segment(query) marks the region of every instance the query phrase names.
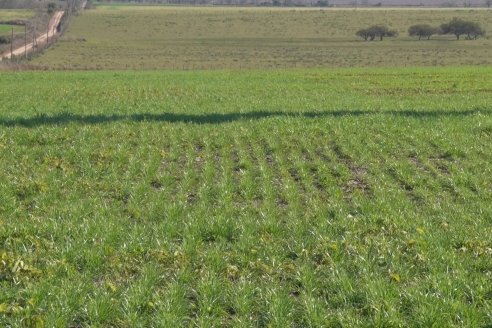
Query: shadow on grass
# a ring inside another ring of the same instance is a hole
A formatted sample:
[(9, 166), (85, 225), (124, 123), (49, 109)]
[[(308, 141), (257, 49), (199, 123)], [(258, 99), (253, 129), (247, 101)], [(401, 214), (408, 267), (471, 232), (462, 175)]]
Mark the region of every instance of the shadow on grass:
[(91, 125), (110, 123), (122, 121), (135, 122), (158, 122), (181, 123), (206, 124), (214, 124), (227, 123), (237, 121), (249, 121), (275, 117), (306, 118), (340, 117), (361, 116), (371, 116), (380, 115), (400, 117), (419, 118), (456, 117), (461, 117), (476, 114), (483, 114), (488, 115), (492, 114), (492, 110), (476, 109), (471, 110), (453, 111), (423, 111), (401, 110), (368, 111), (360, 110), (345, 110), (310, 112), (292, 112), (270, 111), (260, 111), (240, 113), (214, 113), (206, 114), (144, 113), (125, 115), (120, 115), (116, 114), (110, 115), (97, 114), (89, 115), (83, 115), (67, 113), (63, 113), (51, 116), (47, 115), (39, 115), (27, 118), (0, 118), (0, 126), (11, 127), (21, 126), (24, 127), (36, 127), (40, 126), (76, 124)]

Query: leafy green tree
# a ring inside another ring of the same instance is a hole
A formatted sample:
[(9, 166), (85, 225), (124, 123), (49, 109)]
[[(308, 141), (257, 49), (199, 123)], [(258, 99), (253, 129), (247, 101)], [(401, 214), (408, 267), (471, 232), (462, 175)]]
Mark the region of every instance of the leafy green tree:
[(485, 30), (477, 23), (469, 21), (465, 21), (457, 18), (455, 18), (448, 23), (440, 25), (441, 34), (452, 34), (456, 36), (458, 41), (462, 35), (467, 35), (467, 39), (476, 39), (481, 36), (485, 35)]
[(486, 35), (485, 31), (480, 25), (480, 24), (473, 22), (468, 22), (466, 31), (465, 32), (467, 36), (467, 39), (472, 40), (472, 39), (475, 40), (479, 38), (477, 37), (484, 36)]
[(356, 35), (364, 39), (365, 41), (370, 40), (372, 41), (375, 37), (375, 35), (368, 29), (360, 29), (360, 30), (356, 32)]
[(398, 35), (397, 31), (393, 30), (391, 30), (387, 27), (383, 25), (374, 25), (370, 27), (365, 29), (362, 29), (356, 32), (356, 35), (363, 38), (367, 41), (368, 40), (372, 41), (376, 38), (379, 38), (381, 42), (382, 41), (384, 37), (394, 37)]
[(56, 10), (56, 4), (52, 2), (50, 4), (49, 2), (47, 8), (47, 12), (51, 17)]
[(427, 24), (417, 24), (419, 25), (414, 25), (409, 28), (408, 32), (410, 36), (418, 36), (420, 41), (422, 37), (426, 37), (428, 41), (431, 37), (431, 36), (438, 33), (439, 29), (435, 27), (431, 26)]
[(0, 36), (0, 44), (5, 44), (10, 43), (10, 38), (5, 36)]

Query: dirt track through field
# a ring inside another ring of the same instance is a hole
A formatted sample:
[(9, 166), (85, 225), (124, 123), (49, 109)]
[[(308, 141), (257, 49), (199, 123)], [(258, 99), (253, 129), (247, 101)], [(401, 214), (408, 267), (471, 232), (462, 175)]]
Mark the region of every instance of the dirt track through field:
[(13, 50), (11, 54), (10, 50), (2, 54), (0, 60), (3, 58), (10, 59), (12, 54), (14, 56), (19, 56), (23, 55), (27, 52), (28, 53), (32, 51), (35, 46), (40, 45), (47, 42), (51, 38), (57, 35), (58, 33), (57, 29), (59, 25), (64, 14), (64, 11), (56, 11), (50, 20), (48, 27), (48, 31), (40, 36), (36, 38), (36, 40)]

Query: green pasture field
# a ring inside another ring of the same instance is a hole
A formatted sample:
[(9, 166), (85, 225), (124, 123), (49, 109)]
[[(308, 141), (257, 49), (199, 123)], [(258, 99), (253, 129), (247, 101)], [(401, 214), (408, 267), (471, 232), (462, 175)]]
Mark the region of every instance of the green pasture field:
[[(420, 23), (429, 23), (437, 26), (450, 20), (454, 17), (480, 22), (486, 30), (492, 33), (492, 11), (485, 9), (418, 9), (374, 9), (252, 8), (176, 7), (158, 6), (119, 6), (99, 6), (94, 10), (88, 10), (74, 19), (67, 32), (57, 44), (33, 61), (35, 65), (58, 69), (171, 69), (178, 70), (187, 69), (333, 67), (488, 65), (492, 64), (492, 39), (487, 37), (474, 41), (464, 40), (456, 41), (453, 36), (435, 36), (429, 41), (422, 41), (406, 36), (409, 26)], [(376, 23), (385, 24), (399, 31), (400, 37), (380, 42), (366, 42), (354, 35), (357, 30)]]
[(489, 327), (492, 317), (492, 67), (458, 68), (280, 70), (175, 72), (32, 72), (0, 73), (0, 326), (93, 327), (225, 327)]
[(10, 35), (13, 27), (14, 29), (14, 33), (18, 33), (25, 30), (23, 26), (16, 25), (0, 24), (0, 35)]
[(0, 22), (2, 22), (14, 20), (21, 20), (28, 19), (32, 18), (35, 14), (36, 13), (32, 10), (28, 9), (0, 9)]
[[(18, 25), (3, 24), (10, 21), (21, 20), (27, 20), (33, 18), (35, 15), (35, 11), (26, 9), (0, 9), (0, 36), (11, 36), (12, 26), (14, 29), (14, 38), (19, 37), (19, 34), (22, 33), (22, 39), (24, 35), (24, 26)], [(0, 54), (10, 49), (10, 44), (2, 44), (0, 47)]]
[(0, 12), (0, 35), (10, 35), (13, 26), (14, 28), (14, 33), (21, 32), (19, 31), (24, 31), (24, 27), (17, 25), (12, 25), (1, 23), (16, 20), (20, 20), (29, 19), (34, 16), (34, 12), (30, 10), (6, 10), (2, 9)]
[(13, 27), (12, 25), (2, 24), (0, 24), (0, 34), (8, 34), (8, 32), (10, 32), (12, 27)]

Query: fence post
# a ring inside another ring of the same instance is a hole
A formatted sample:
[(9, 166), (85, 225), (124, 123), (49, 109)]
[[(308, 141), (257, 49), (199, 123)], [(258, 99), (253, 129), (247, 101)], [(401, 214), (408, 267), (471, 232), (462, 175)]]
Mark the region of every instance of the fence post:
[(25, 59), (27, 59), (27, 20), (25, 23)]
[(36, 47), (37, 49), (36, 31), (36, 24), (34, 21), (33, 28), (33, 51), (34, 51)]
[(11, 49), (10, 53), (11, 51), (10, 60), (12, 63), (13, 59), (13, 49), (14, 33), (14, 29), (12, 26), (11, 33), (11, 46), (10, 49), (11, 47), (10, 51)]

